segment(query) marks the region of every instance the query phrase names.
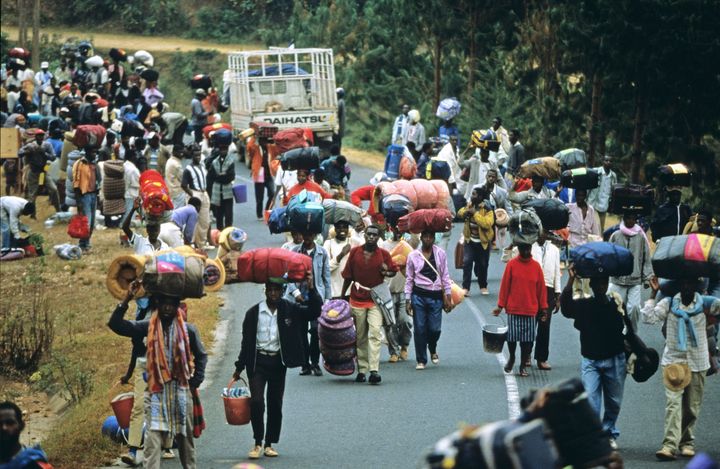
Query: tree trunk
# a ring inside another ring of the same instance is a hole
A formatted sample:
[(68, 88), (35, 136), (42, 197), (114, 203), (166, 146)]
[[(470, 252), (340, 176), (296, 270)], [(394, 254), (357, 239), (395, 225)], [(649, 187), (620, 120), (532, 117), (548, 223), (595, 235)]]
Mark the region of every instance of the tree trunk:
[(434, 109), (436, 109), (439, 104), (440, 100), (441, 88), (441, 83), (442, 45), (442, 39), (439, 37), (437, 37), (435, 43), (434, 86)]
[(636, 184), (640, 182), (640, 168), (641, 162), (642, 140), (644, 131), (645, 119), (645, 106), (646, 106), (643, 87), (638, 83), (635, 95), (635, 108), (634, 127), (631, 158), (631, 182)]
[(591, 123), (589, 131), (589, 164), (591, 167), (595, 165), (596, 157), (600, 139), (601, 127), (601, 115), (600, 102), (602, 94), (603, 80), (602, 80), (600, 71), (596, 70), (593, 75), (592, 87), (591, 110)]
[(468, 59), (467, 95), (471, 96), (474, 85), (475, 75), (475, 71), (477, 63), (477, 53), (476, 34), (478, 23), (478, 17), (477, 10), (473, 4), (470, 14), (471, 17), (470, 22)]
[(40, 68), (40, 12), (41, 4), (40, 0), (34, 0), (33, 11), (32, 38), (32, 64), (33, 70), (38, 71)]
[(27, 11), (26, 9), (25, 0), (17, 0), (18, 26), (18, 41), (19, 47), (25, 48), (27, 47), (26, 16)]

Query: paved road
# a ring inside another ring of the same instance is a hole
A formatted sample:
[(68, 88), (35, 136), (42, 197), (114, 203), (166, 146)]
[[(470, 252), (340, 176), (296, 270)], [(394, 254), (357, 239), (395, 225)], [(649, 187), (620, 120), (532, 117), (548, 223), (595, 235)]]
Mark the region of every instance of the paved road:
[[(508, 388), (516, 384), (521, 397), (530, 389), (578, 375), (579, 339), (570, 321), (558, 314), (552, 321), (550, 372), (532, 371), (528, 378), (504, 376), (497, 356), (483, 352), (480, 323), (497, 321), (489, 314), (494, 305), (495, 296), (481, 297), (475, 284), (470, 299), (443, 318), (443, 330), (439, 345), (440, 363), (421, 372), (415, 371), (414, 360), (389, 365), (385, 349), (380, 368), (383, 379), (381, 387), (354, 383), (352, 378), (298, 376), (298, 370), (289, 370), (285, 395), (283, 429), (280, 442), (276, 447), (281, 454), (280, 458), (259, 460), (265, 468), (302, 468), (319, 467), (342, 468), (415, 468), (424, 450), (441, 437), (455, 430), (461, 422), (479, 423), (508, 418), (513, 406), (508, 404)], [(256, 285), (237, 284), (226, 287), (226, 301), (221, 316), (227, 327), (227, 340), (223, 351), (214, 357), (216, 367), (209, 377), (212, 381), (202, 393), (208, 427), (198, 442), (198, 468), (227, 468), (244, 461), (252, 443), (251, 426), (234, 427), (226, 425), (220, 395), (234, 368), (233, 363), (239, 351), (241, 326), (245, 311), (263, 298), (263, 288)], [(619, 441), (628, 468), (658, 467), (653, 455), (662, 440), (664, 393), (661, 378), (657, 375), (641, 385), (628, 378), (619, 425), (622, 434)], [(717, 424), (720, 414), (720, 403), (717, 399), (720, 385), (716, 377), (707, 380), (704, 405), (697, 429), (697, 445), (720, 460), (720, 435)], [(265, 225), (255, 220), (253, 200), (248, 204), (236, 206), (235, 223), (249, 233), (248, 248), (282, 244), (280, 235), (269, 235)], [(498, 292), (502, 269), (497, 253), (492, 253), (489, 290)], [(660, 329), (642, 326), (640, 333), (650, 346), (662, 349)], [(373, 172), (354, 167), (352, 185), (366, 184)], [(450, 246), (454, 246), (460, 230), (456, 224)], [(668, 468), (684, 467), (684, 462), (662, 464)], [(247, 179), (248, 174), (244, 167), (238, 170), (240, 179)], [(179, 467), (178, 462), (165, 462), (162, 467)], [(459, 282), (462, 272), (453, 270), (453, 278)]]

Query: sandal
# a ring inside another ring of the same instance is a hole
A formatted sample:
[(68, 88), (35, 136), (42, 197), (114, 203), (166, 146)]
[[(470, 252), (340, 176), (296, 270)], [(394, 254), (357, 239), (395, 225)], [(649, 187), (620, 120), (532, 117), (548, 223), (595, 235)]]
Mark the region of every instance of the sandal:
[(515, 361), (514, 357), (510, 357), (505, 364), (504, 369), (505, 373), (511, 373)]
[(528, 371), (527, 371), (524, 367), (519, 369), (518, 376), (523, 377), (528, 377), (529, 375)]

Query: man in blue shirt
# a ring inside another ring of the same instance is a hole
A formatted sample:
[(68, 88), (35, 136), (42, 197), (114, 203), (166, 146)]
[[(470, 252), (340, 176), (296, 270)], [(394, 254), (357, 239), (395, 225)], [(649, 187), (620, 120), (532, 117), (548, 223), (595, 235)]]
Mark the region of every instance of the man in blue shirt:
[(171, 217), (171, 221), (161, 225), (160, 234), (158, 238), (168, 244), (169, 248), (174, 248), (184, 245), (182, 244), (190, 245), (192, 241), (201, 205), (200, 199), (196, 197), (191, 197), (186, 206), (173, 210)]
[(345, 188), (350, 178), (351, 170), (347, 163), (346, 157), (340, 154), (340, 148), (334, 144), (330, 151), (331, 155), (329, 158), (322, 162), (321, 167), (323, 170), (325, 178), (332, 188)]

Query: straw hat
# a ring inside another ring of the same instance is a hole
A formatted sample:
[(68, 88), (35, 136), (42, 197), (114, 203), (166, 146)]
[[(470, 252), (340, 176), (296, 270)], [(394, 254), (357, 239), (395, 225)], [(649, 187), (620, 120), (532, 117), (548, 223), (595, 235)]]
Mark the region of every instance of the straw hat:
[(677, 392), (682, 390), (689, 385), (691, 378), (691, 371), (686, 363), (674, 363), (664, 367), (663, 372), (663, 380), (664, 384), (669, 390)]

